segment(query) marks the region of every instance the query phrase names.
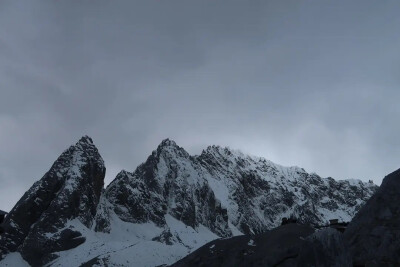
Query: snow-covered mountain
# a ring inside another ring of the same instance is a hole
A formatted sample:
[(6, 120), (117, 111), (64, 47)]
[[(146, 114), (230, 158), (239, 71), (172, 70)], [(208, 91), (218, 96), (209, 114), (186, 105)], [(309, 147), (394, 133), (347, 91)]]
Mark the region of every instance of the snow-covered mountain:
[(1, 237), (0, 244), (0, 256), (18, 250), (21, 254), (30, 264), (38, 266), (57, 258), (56, 252), (70, 249), (76, 247), (85, 242), (85, 237), (79, 232), (70, 227), (71, 220), (79, 221), (86, 228), (92, 227), (102, 189), (104, 185), (105, 166), (102, 159), (92, 141), (89, 137), (83, 137), (76, 144), (62, 153), (42, 179), (35, 183), (22, 197), (7, 216), (3, 225), (5, 232)]
[(154, 266), (173, 263), (209, 241), (222, 237), (261, 233), (280, 225), (282, 217), (296, 217), (299, 221), (313, 225), (327, 224), (328, 220), (336, 218), (348, 222), (377, 189), (376, 185), (355, 180), (337, 181), (331, 178), (322, 178), (316, 174), (310, 174), (298, 167), (284, 167), (261, 158), (246, 155), (234, 150), (212, 145), (196, 156), (191, 156), (174, 142), (166, 138), (158, 147), (134, 172), (121, 171), (113, 181), (103, 190), (105, 170), (103, 161), (90, 137), (83, 137), (76, 145), (72, 146), (61, 155), (42, 179), (34, 184), (25, 194), (8, 215), (3, 225), (5, 231), (0, 240), (0, 265), (11, 266), (28, 262), (34, 266), (91, 266), (95, 265), (122, 266)]
[(320, 267), (383, 266), (400, 266), (400, 169), (384, 177), (381, 187), (377, 191), (366, 203), (354, 217), (347, 228), (340, 227), (336, 224), (329, 227), (315, 228), (308, 225), (292, 223), (286, 224), (260, 234), (238, 236), (211, 241), (174, 264), (170, 267), (198, 267), (202, 266), (217, 267), (244, 266), (266, 266), (309, 267), (316, 266)]

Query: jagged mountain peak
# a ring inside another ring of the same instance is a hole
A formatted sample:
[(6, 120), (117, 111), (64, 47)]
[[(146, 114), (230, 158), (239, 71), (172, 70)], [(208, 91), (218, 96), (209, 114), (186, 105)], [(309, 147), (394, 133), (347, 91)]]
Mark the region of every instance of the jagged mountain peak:
[(214, 145), (210, 145), (205, 149), (203, 150), (201, 154), (218, 154), (226, 156), (239, 157), (250, 157), (250, 156), (245, 154), (241, 151), (237, 149), (233, 149), (233, 148), (226, 146)]
[[(195, 157), (200, 161), (210, 165), (219, 166), (230, 172), (235, 171), (253, 171), (257, 172), (260, 171), (264, 173), (262, 176), (267, 179), (271, 178), (272, 174), (274, 180), (283, 176), (285, 180), (301, 175), (299, 176), (310, 175), (304, 170), (306, 169), (296, 166), (284, 166), (273, 162), (262, 157), (247, 154), (237, 149), (233, 149), (229, 147), (224, 147), (213, 145), (214, 146), (209, 146), (198, 156)], [(271, 175), (267, 175), (266, 173), (270, 173)], [(320, 178), (318, 175), (314, 174), (316, 176)]]
[(100, 154), (91, 137), (84, 135), (73, 145), (63, 152), (53, 165), (49, 172), (51, 171), (56, 172), (55, 176), (59, 179), (64, 181), (64, 188), (72, 190), (76, 185), (80, 183), (80, 179), (85, 176), (85, 172), (90, 168), (96, 167), (100, 174), (87, 182), (93, 185), (96, 197), (99, 198), (104, 185), (104, 179), (103, 172), (105, 176), (105, 166), (104, 161)]
[[(334, 217), (347, 222), (376, 190), (376, 186), (360, 182), (325, 179), (315, 174), (310, 174), (300, 167), (284, 167), (263, 158), (247, 155), (238, 150), (214, 145), (206, 148), (200, 155), (192, 156), (170, 139), (163, 140), (147, 159), (132, 172), (122, 170), (104, 190), (103, 183), (105, 170), (104, 162), (90, 137), (84, 135), (77, 143), (62, 153), (45, 176), (26, 193), (7, 218), (6, 225), (7, 229), (6, 239), (16, 243), (4, 251), (0, 239), (0, 256), (16, 250), (32, 265), (42, 265), (50, 262), (50, 266), (78, 266), (84, 263), (97, 263), (127, 265), (128, 261), (119, 261), (129, 257), (131, 264), (139, 266), (152, 266), (171, 263), (207, 242), (217, 238), (237, 235), (262, 233), (279, 225), (283, 217), (297, 217), (302, 222), (319, 226)], [(155, 250), (155, 258), (136, 252), (148, 250)], [(17, 239), (12, 237), (13, 233), (17, 235)], [(115, 244), (121, 249), (116, 251)]]
[(75, 143), (77, 144), (70, 146), (77, 151), (87, 152), (86, 153), (85, 155), (89, 157), (94, 157), (103, 162), (104, 164), (104, 162), (101, 156), (100, 155), (98, 150), (94, 143), (92, 138), (86, 135), (84, 135)]
[(93, 144), (93, 141), (91, 137), (87, 135), (85, 135), (81, 137), (77, 143), (88, 144)]
[[(134, 222), (142, 222), (151, 219), (159, 225), (164, 225), (163, 215), (173, 210), (172, 216), (181, 220), (175, 206), (178, 201), (186, 215), (191, 220), (183, 219), (186, 223), (194, 227), (199, 222), (205, 223), (200, 219), (195, 217), (197, 206), (196, 202), (200, 203), (199, 196), (194, 197), (196, 190), (203, 190), (212, 192), (212, 197), (222, 209), (226, 209), (232, 226), (230, 230), (234, 232), (251, 233), (263, 232), (279, 225), (281, 218), (291, 216), (300, 217), (304, 223), (325, 224), (329, 219), (337, 216), (341, 221), (349, 221), (362, 204), (374, 191), (375, 187), (360, 182), (357, 186), (351, 187), (351, 182), (336, 181), (332, 179), (325, 179), (315, 174), (309, 174), (302, 168), (296, 166), (285, 167), (263, 158), (245, 154), (241, 151), (215, 145), (209, 146), (198, 156), (191, 156), (173, 141), (166, 139), (160, 145), (149, 157), (146, 162), (142, 164), (132, 173), (121, 173), (116, 177), (117, 181), (107, 188), (107, 193), (113, 203), (118, 203), (116, 211), (124, 220)], [(143, 211), (144, 197), (149, 204)], [(157, 206), (150, 204), (158, 201), (163, 203)], [(343, 190), (341, 194), (335, 194), (337, 190)], [(231, 235), (229, 230), (222, 234)], [(329, 198), (325, 198), (325, 194), (329, 194)]]
[[(81, 166), (87, 163), (92, 162), (96, 162), (96, 164), (101, 165), (104, 169), (104, 161), (99, 152), (97, 148), (94, 144), (92, 139), (88, 136), (83, 136), (73, 145), (72, 145), (61, 154), (53, 164), (52, 169), (56, 167), (57, 170), (62, 171), (68, 168), (73, 168), (75, 172), (75, 176), (79, 175), (79, 170)], [(60, 179), (66, 179), (67, 176), (60, 173), (56, 176)]]
[(151, 159), (152, 156), (157, 158), (158, 159), (161, 155), (161, 157), (168, 158), (181, 157), (186, 158), (190, 156), (187, 151), (183, 148), (177, 145), (176, 142), (168, 138), (166, 139), (165, 139), (158, 145), (157, 149), (153, 151), (152, 155), (150, 156), (148, 160), (152, 160)]
[(261, 157), (246, 153), (239, 149), (235, 149), (228, 146), (211, 145), (202, 151), (202, 153), (198, 156), (206, 155), (210, 155), (208, 154), (215, 155), (221, 157), (223, 157), (235, 159), (246, 159), (255, 162), (259, 162), (277, 166), (285, 168), (298, 169), (304, 171), (306, 171), (304, 169), (297, 166), (285, 166), (278, 164), (275, 163), (263, 157)]
[(178, 146), (175, 141), (168, 138), (167, 138), (163, 140), (162, 140), (158, 147), (167, 147), (171, 146), (174, 147), (178, 147)]
[(74, 220), (87, 227), (91, 227), (95, 218), (97, 207), (104, 184), (105, 169), (104, 162), (90, 137), (84, 136), (76, 144), (71, 146), (60, 155), (47, 173), (28, 190), (9, 213), (3, 225), (5, 233), (0, 240), (0, 258), (7, 253), (17, 251), (21, 252), (22, 256), (33, 266), (41, 266), (57, 258), (56, 252), (72, 248), (82, 244), (85, 240), (81, 233), (68, 226), (70, 221)]

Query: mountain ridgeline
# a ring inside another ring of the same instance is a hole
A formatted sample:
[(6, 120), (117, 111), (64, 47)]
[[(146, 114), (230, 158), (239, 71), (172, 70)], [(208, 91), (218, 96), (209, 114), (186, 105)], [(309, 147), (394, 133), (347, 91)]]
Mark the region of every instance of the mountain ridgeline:
[[(174, 263), (208, 242), (221, 238), (228, 238), (241, 235), (250, 236), (264, 235), (281, 224), (282, 218), (296, 217), (298, 222), (308, 226), (300, 231), (311, 234), (314, 226), (325, 225), (332, 218), (348, 223), (378, 189), (376, 185), (355, 180), (337, 180), (322, 177), (298, 167), (283, 167), (265, 159), (246, 155), (234, 150), (211, 145), (199, 155), (191, 156), (173, 141), (166, 138), (134, 172), (121, 171), (104, 190), (105, 164), (91, 138), (86, 136), (61, 154), (47, 173), (26, 192), (6, 217), (2, 225), (3, 233), (0, 240), (0, 263), (12, 264), (16, 262), (37, 266), (128, 266), (155, 266)], [(316, 241), (311, 239), (306, 242)]]
[(318, 229), (303, 224), (293, 224), (283, 225), (261, 234), (251, 236), (247, 235), (215, 240), (203, 246), (171, 266), (172, 267), (188, 267), (201, 266), (218, 267), (241, 266), (273, 266), (288, 267), (299, 266), (340, 267), (363, 266), (372, 267), (389, 266), (393, 267), (400, 266), (400, 169), (385, 177), (381, 186), (356, 215), (342, 235), (338, 230), (329, 227)]

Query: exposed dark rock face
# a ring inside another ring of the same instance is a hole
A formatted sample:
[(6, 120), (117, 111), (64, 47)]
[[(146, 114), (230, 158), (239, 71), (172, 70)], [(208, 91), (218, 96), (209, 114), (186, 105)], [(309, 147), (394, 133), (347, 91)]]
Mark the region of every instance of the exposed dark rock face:
[(115, 179), (106, 189), (106, 197), (119, 217), (125, 221), (139, 223), (151, 221), (160, 226), (165, 225), (164, 216), (167, 212), (193, 228), (202, 223), (219, 236), (231, 236), (231, 229), (227, 227), (228, 222), (243, 233), (248, 234), (262, 233), (279, 225), (282, 217), (289, 216), (298, 218), (299, 222), (314, 225), (326, 224), (330, 218), (338, 218), (342, 221), (349, 221), (363, 204), (377, 189), (377, 185), (355, 181), (336, 181), (332, 178), (324, 179), (315, 174), (310, 174), (297, 167), (283, 167), (261, 158), (247, 156), (239, 152), (217, 146), (210, 146), (199, 156), (191, 156), (174, 142), (168, 139), (163, 141), (147, 160), (132, 173), (125, 171), (120, 172)]
[(110, 233), (111, 227), (110, 218), (110, 214), (109, 214), (112, 209), (109, 202), (106, 199), (104, 195), (104, 191), (103, 189), (103, 194), (101, 195), (99, 203), (97, 209), (95, 220), (95, 225), (94, 230), (97, 232)]
[(369, 183), (363, 183), (357, 180), (347, 180), (337, 181), (331, 178), (324, 179), (313, 173), (309, 174), (304, 169), (297, 167), (283, 167), (262, 158), (248, 156), (233, 150), (216, 146), (211, 146), (195, 159), (210, 175), (217, 185), (225, 184), (229, 189), (229, 197), (222, 201), (223, 194), (216, 193), (217, 197), (228, 207), (228, 213), (231, 223), (244, 233), (249, 234), (261, 233), (278, 226), (284, 216), (297, 218), (299, 222), (312, 225), (322, 225), (327, 223), (330, 218), (338, 218), (342, 221), (349, 221), (364, 203), (377, 189), (376, 185)]
[(239, 236), (227, 239), (222, 239), (213, 241), (205, 245), (186, 257), (171, 266), (175, 267), (204, 266), (226, 267), (231, 266), (293, 266), (314, 266), (329, 267), (333, 266), (342, 267), (351, 266), (351, 258), (343, 241), (342, 234), (332, 229), (327, 229), (316, 231), (310, 226), (295, 224), (288, 224), (255, 236)]
[(7, 213), (1, 210), (0, 211), (0, 234), (1, 236), (4, 232), (4, 228), (3, 230), (2, 224), (4, 220), (6, 215), (7, 215)]
[(352, 259), (349, 251), (348, 246), (344, 239), (343, 234), (337, 230), (330, 228), (326, 228), (316, 232), (308, 237), (306, 239), (300, 250), (298, 258), (296, 260), (296, 266), (312, 266), (341, 267), (352, 266)]
[(7, 212), (5, 212), (1, 210), (0, 211), (0, 224), (2, 224), (6, 215), (7, 215)]
[(77, 219), (87, 227), (91, 227), (95, 217), (98, 203), (104, 183), (105, 169), (103, 160), (89, 137), (85, 136), (64, 152), (55, 162), (48, 172), (25, 193), (8, 215), (3, 225), (5, 232), (0, 241), (0, 258), (8, 252), (19, 251), (25, 260), (34, 266), (40, 266), (56, 258), (54, 252), (67, 250), (77, 246), (85, 241), (84, 237), (78, 232), (68, 228), (64, 229), (67, 221)]
[(376, 193), (365, 205), (359, 212), (352, 221), (345, 232), (345, 236), (349, 243), (354, 263), (361, 266), (400, 266), (400, 169), (385, 177), (380, 188)]
[(179, 147), (172, 141), (167, 139), (162, 142), (145, 163), (139, 166), (134, 173), (123, 171), (118, 174), (116, 178), (106, 189), (106, 197), (113, 206), (115, 212), (122, 220), (135, 223), (142, 223), (151, 221), (161, 227), (165, 225), (165, 214), (169, 214), (191, 227), (195, 228), (201, 224), (205, 226), (218, 235), (224, 237), (233, 235), (228, 226), (228, 218), (227, 211), (216, 198), (213, 191), (209, 186), (206, 179), (198, 174), (200, 166), (193, 164), (193, 160), (185, 150)]

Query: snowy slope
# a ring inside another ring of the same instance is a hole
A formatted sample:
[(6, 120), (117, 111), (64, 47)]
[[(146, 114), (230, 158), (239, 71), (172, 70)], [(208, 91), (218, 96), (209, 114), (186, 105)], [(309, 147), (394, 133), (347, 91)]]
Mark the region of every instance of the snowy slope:
[(170, 228), (171, 233), (180, 239), (168, 245), (159, 241), (153, 240), (164, 232), (165, 228), (161, 228), (150, 222), (138, 224), (125, 222), (121, 220), (115, 214), (111, 214), (111, 229), (110, 233), (95, 232), (93, 229), (89, 229), (76, 220), (69, 222), (69, 227), (82, 233), (86, 238), (86, 242), (78, 247), (70, 250), (57, 253), (59, 258), (49, 264), (52, 266), (78, 266), (84, 263), (96, 263), (102, 265), (108, 264), (114, 266), (155, 266), (165, 264), (171, 264), (206, 243), (219, 237), (203, 226), (200, 227), (196, 230), (183, 224), (183, 223), (168, 215), (164, 216), (167, 222), (166, 228)]
[[(165, 139), (134, 172), (121, 171), (105, 190), (103, 187), (105, 166), (90, 137), (84, 137), (75, 145), (62, 154), (47, 174), (24, 195), (7, 217), (6, 223), (6, 234), (0, 238), (0, 266), (14, 262), (22, 265), (27, 260), (32, 266), (81, 266), (155, 266), (173, 263), (212, 240), (250, 233), (260, 233), (279, 225), (283, 217), (295, 217), (302, 222), (314, 225), (326, 224), (329, 219), (337, 218), (342, 221), (349, 221), (376, 189), (375, 185), (356, 180), (346, 181), (337, 181), (331, 178), (324, 179), (315, 174), (310, 174), (298, 167), (283, 167), (262, 158), (245, 155), (239, 151), (212, 145), (196, 156), (191, 156), (173, 141)], [(28, 215), (26, 211), (33, 208), (34, 214)]]
[(239, 233), (259, 233), (279, 225), (283, 217), (296, 217), (302, 222), (316, 225), (327, 224), (330, 218), (348, 222), (362, 205), (376, 190), (376, 185), (355, 180), (347, 181), (337, 181), (331, 178), (324, 179), (315, 174), (310, 174), (300, 167), (283, 167), (265, 159), (246, 155), (234, 150), (211, 145), (198, 156), (191, 156), (171, 140), (164, 140), (148, 159), (132, 173), (122, 171), (106, 190), (106, 196), (113, 205), (116, 214), (124, 220), (135, 222), (152, 221), (161, 226), (165, 223), (163, 215), (168, 213), (194, 228), (199, 224), (205, 225), (217, 235), (226, 237)]
[(237, 151), (217, 146), (207, 148), (201, 155), (194, 158), (206, 171), (205, 176), (217, 197), (228, 210), (230, 222), (243, 232), (259, 233), (279, 225), (282, 218), (292, 216), (303, 222), (318, 225), (327, 223), (329, 219), (336, 218), (347, 223), (376, 190), (377, 186), (371, 183), (364, 183), (358, 180), (351, 180), (337, 181), (331, 178), (322, 178), (315, 173), (309, 174), (304, 169), (297, 167), (284, 167), (262, 158), (245, 155)]

